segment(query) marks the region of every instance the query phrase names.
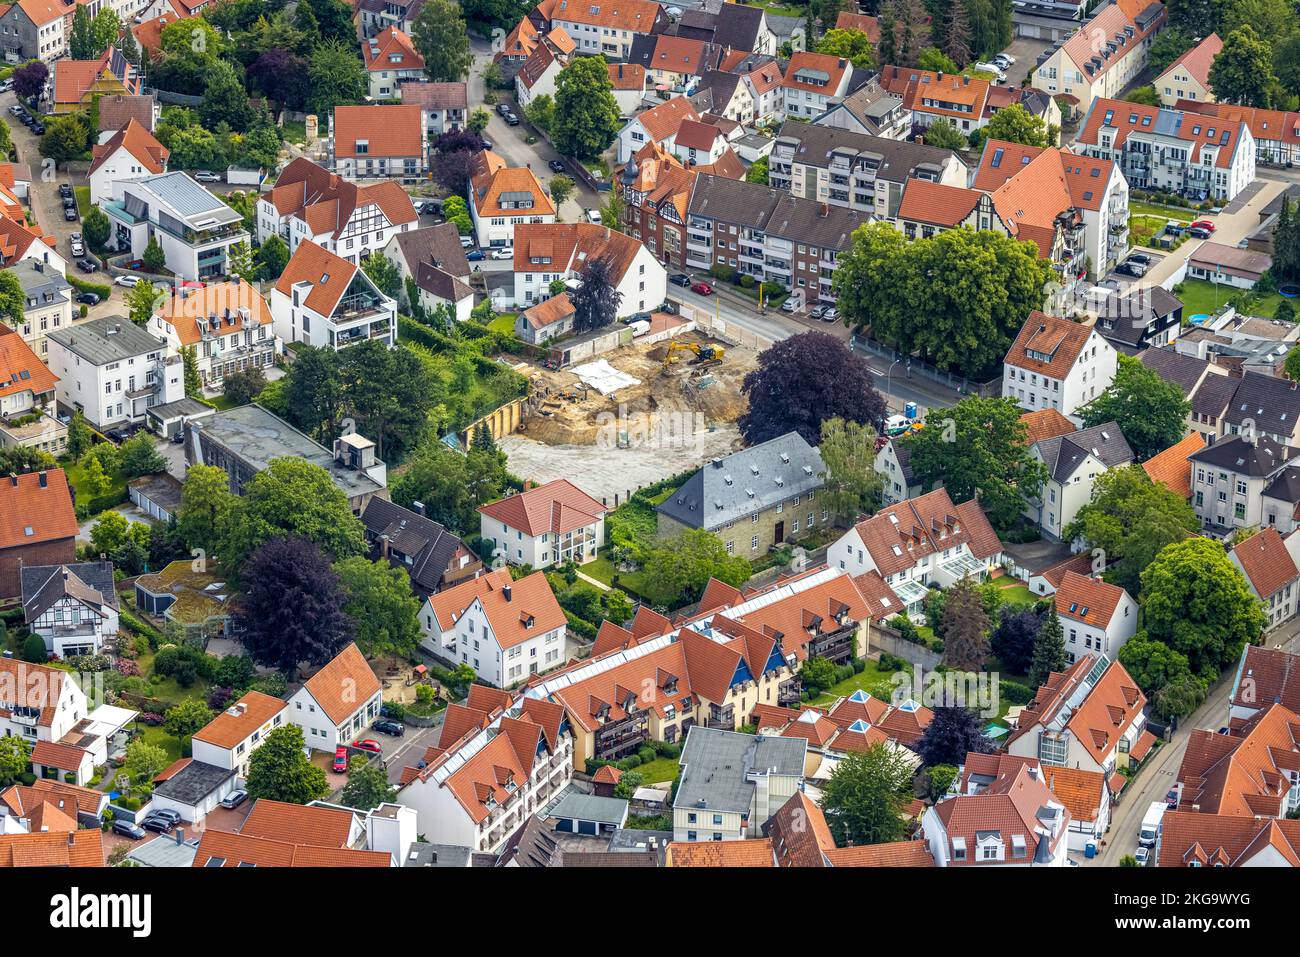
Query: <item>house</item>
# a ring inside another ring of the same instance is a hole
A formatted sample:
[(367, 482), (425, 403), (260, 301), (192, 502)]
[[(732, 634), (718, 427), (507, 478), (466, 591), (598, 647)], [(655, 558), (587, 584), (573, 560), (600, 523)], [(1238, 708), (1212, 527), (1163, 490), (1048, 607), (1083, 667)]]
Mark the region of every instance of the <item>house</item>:
[(47, 651), (61, 658), (98, 654), (105, 641), (116, 637), (118, 629), (118, 601), (114, 585), (112, 562), (102, 561), (59, 565), (28, 565), (21, 568), (22, 599), (24, 620), (30, 632), (45, 640)]
[(520, 107), (525, 110), (535, 99), (544, 95), (554, 98), (557, 92), (557, 82), (559, 74), (568, 64), (575, 47), (574, 42), (562, 28), (556, 28), (546, 35), (541, 37), (537, 46), (521, 65), (514, 77), (515, 95)]
[(57, 457), (66, 450), (68, 427), (51, 414), (50, 405), (55, 396), (58, 378), (36, 355), (16, 330), (0, 324), (0, 450), (12, 447), (35, 448)]
[(236, 789), (237, 775), (233, 770), (191, 758), (183, 758), (155, 778), (151, 809), (171, 810), (180, 815), (182, 821), (189, 822), (202, 828), (208, 814), (217, 809), (221, 801)]
[(803, 118), (811, 120), (839, 103), (850, 91), (854, 68), (847, 59), (823, 53), (795, 50), (786, 67), (781, 85), (782, 95), (782, 111), (787, 118)]
[(942, 488), (884, 508), (871, 517), (858, 522), (827, 549), (827, 567), (844, 570), (856, 577), (875, 570), (895, 593), (910, 617), (921, 615), (921, 604), (931, 586), (947, 587), (967, 577), (983, 578), (987, 571), (1001, 562), (1002, 546), (976, 499), (955, 506), (946, 490)]
[(67, 52), (65, 23), (67, 7), (61, 0), (20, 0), (7, 6), (0, 16), (0, 39), (6, 64), (20, 65), (32, 60), (41, 60), (48, 64)]
[(58, 59), (52, 64), (50, 82), (52, 93), (50, 100), (50, 111), (56, 115), (78, 112), (88, 112), (95, 98), (106, 95), (138, 95), (141, 91), (140, 74), (121, 51), (110, 45), (98, 58), (87, 60)]
[(468, 115), (467, 91), (465, 82), (433, 82), (420, 79), (399, 81), (397, 89), (397, 98), (405, 104), (419, 106), (422, 112), (425, 132), (431, 138), (446, 132), (463, 129)]
[(1255, 146), (1257, 163), (1281, 166), (1291, 166), (1300, 154), (1300, 115), (1294, 112), (1263, 109), (1216, 102), (1212, 103), (1184, 99), (1177, 102), (1174, 107), (1182, 113), (1242, 122), (1250, 130)]
[(561, 28), (577, 43), (577, 52), (583, 55), (604, 55), (610, 59), (627, 60), (636, 36), (663, 32), (668, 24), (667, 15), (661, 5), (651, 0), (624, 0), (614, 3), (603, 0), (593, 3), (576, 0), (543, 0), (536, 9), (548, 22), (548, 29)]
[(1055, 593), (1054, 602), (1063, 630), (1067, 655), (1073, 662), (1079, 655), (1098, 654), (1112, 660), (1117, 657), (1120, 649), (1137, 631), (1138, 606), (1125, 589), (1102, 580), (1070, 570), (1066, 571)]
[(624, 164), (647, 143), (659, 143), (671, 152), (678, 131), (684, 119), (699, 121), (700, 116), (687, 98), (680, 96), (675, 96), (634, 116), (619, 132), (617, 138), (617, 163)]
[(233, 614), (230, 603), (231, 591), (215, 566), (208, 563), (196, 568), (193, 559), (175, 560), (156, 571), (139, 576), (135, 583), (136, 607), (152, 617), (176, 624), (189, 636), (204, 639), (223, 636), (231, 629)]
[(166, 164), (170, 151), (155, 139), (147, 129), (132, 118), (103, 144), (92, 147), (92, 161), (89, 172), (92, 204), (98, 204), (112, 198), (114, 183), (123, 180), (134, 180), (166, 172)]
[(99, 127), (99, 140), (104, 141), (122, 129), (133, 119), (138, 124), (151, 135), (160, 116), (160, 105), (153, 94), (110, 94), (98, 98), (97, 103)]
[(75, 561), (75, 542), (77, 524), (67, 478), (62, 469), (54, 468), (19, 475), (13, 474), (0, 479), (0, 597), (17, 597), (22, 594), (21, 569), (25, 566), (42, 566), (68, 564)]
[(1084, 652), (1062, 673), (1052, 673), (1019, 718), (1004, 747), (1010, 755), (1037, 759), (1043, 765), (1054, 765), (1101, 772), (1108, 778), (1121, 767), (1136, 768), (1155, 745), (1156, 737), (1146, 729), (1144, 710), (1147, 700), (1123, 666), (1102, 655)]
[(259, 798), (253, 804), (238, 832), (243, 835), (268, 840), (303, 843), (318, 847), (339, 849), (363, 846), (368, 842), (367, 814), (350, 808), (316, 802), (304, 805)]
[(1155, 0), (1115, 0), (1110, 4), (1100, 7), (1094, 15), (1038, 64), (1035, 76), (1036, 83), (1054, 97), (1062, 95), (1072, 98), (1069, 102), (1080, 111), (1087, 111), (1098, 99), (1116, 97), (1145, 70), (1151, 44), (1166, 22), (1165, 6)]
[[(103, 833), (98, 828), (77, 830), (72, 832), (50, 831), (0, 835), (0, 867), (31, 867), (36, 860), (43, 867), (104, 868)], [(16, 2), (11, 9), (21, 9)]]
[(361, 849), (323, 847), (313, 844), (287, 840), (276, 840), (254, 837), (243, 833), (205, 829), (196, 850), (192, 867), (261, 867), (331, 868), (384, 867), (395, 866), (393, 854), (389, 851), (380, 852)]
[(1191, 404), (1187, 426), (1211, 442), (1226, 433), (1225, 417), (1241, 380), (1228, 376), (1228, 370), (1213, 364), (1204, 358), (1183, 354), (1173, 347), (1143, 349), (1137, 353), (1138, 361), (1178, 388)]
[(1187, 502), (1192, 498), (1190, 456), (1204, 448), (1205, 441), (1200, 433), (1191, 432), (1188, 436), (1142, 463), (1142, 467), (1153, 483), (1162, 484)]
[(621, 297), (616, 310), (618, 319), (657, 308), (667, 297), (667, 271), (643, 243), (627, 235), (597, 224), (529, 223), (515, 226), (514, 247), (514, 304), (521, 309), (549, 296), (549, 285), (554, 280), (580, 281), (588, 263), (598, 259), (606, 265), (609, 279)]
[(398, 177), (404, 182), (416, 182), (428, 172), (428, 156), (423, 109), (418, 105), (404, 103), (400, 105), (375, 105), (337, 106), (331, 115), (329, 132), (332, 164), (334, 171), (347, 180)]
[[(30, 786), (17, 784), (0, 791), (0, 834), (17, 833), (37, 833), (52, 820), (59, 820), (67, 830), (61, 833), (77, 833), (79, 825), (98, 832), (109, 801), (108, 793), (58, 780), (38, 777)], [(9, 822), (17, 823), (19, 830), (13, 830)]]
[(779, 44), (763, 8), (724, 3), (707, 8), (684, 10), (674, 27), (677, 35), (699, 39), (739, 51), (774, 56), (778, 51)]
[[(11, 658), (2, 658), (0, 662), (0, 731), (5, 736), (18, 736), (31, 746), (38, 742), (62, 742), (71, 734), (75, 739), (77, 726), (88, 717), (87, 697), (68, 672)], [(17, 572), (17, 565), (9, 564), (3, 566), (3, 573)], [(133, 718), (136, 712), (125, 712)]]
[(1132, 189), (1151, 191), (1168, 191), (1199, 201), (1210, 197), (1228, 202), (1255, 179), (1256, 147), (1248, 125), (1239, 120), (1207, 117), (1101, 97), (1093, 101), (1086, 114), (1075, 144), (1086, 155), (1116, 161)]
[(611, 89), (619, 110), (620, 116), (630, 116), (640, 105), (647, 89), (648, 80), (646, 68), (637, 64), (612, 63), (607, 66)]
[(1177, 811), (1165, 813), (1153, 855), (1158, 867), (1295, 867), (1300, 860), (1300, 821), (1292, 820)]
[[(680, 488), (656, 507), (657, 533), (663, 538), (691, 529), (704, 529), (723, 539), (728, 554), (755, 556), (802, 538), (830, 521), (829, 512), (816, 503), (817, 493), (824, 487), (826, 468), (817, 450), (795, 431), (712, 461), (692, 475)], [(746, 547), (745, 534), (750, 536)]]
[(1027, 497), (1024, 514), (1051, 539), (1061, 540), (1067, 528), (1082, 507), (1090, 502), (1097, 477), (1110, 469), (1132, 464), (1133, 454), (1117, 423), (1112, 421), (1067, 434), (1043, 439), (1030, 446), (1030, 456), (1043, 463), (1047, 471), (1047, 479), (1034, 495)]
[(425, 64), (423, 59), (416, 50), (410, 37), (395, 26), (390, 25), (368, 38), (362, 40), (362, 55), (369, 81), (369, 99), (374, 100), (401, 100), (401, 85), (403, 81), (418, 81), (423, 78)]
[(910, 121), (909, 129), (922, 131), (932, 123), (940, 119), (946, 119), (958, 130), (967, 135), (983, 127), (988, 121), (988, 104), (990, 84), (981, 78), (962, 75), (945, 75), (935, 72), (905, 67), (886, 65), (881, 68), (879, 81), (883, 88), (903, 100), (903, 108)]
[(524, 16), (505, 37), (499, 49), (494, 52), (493, 62), (502, 65), (504, 71), (518, 68), (536, 48), (540, 40), (541, 32), (528, 16)]
[(187, 463), (216, 466), (228, 471), (231, 493), (242, 495), (247, 484), (255, 475), (268, 467), (274, 459), (289, 456), (301, 458), (326, 470), (335, 484), (345, 495), (354, 513), (359, 515), (372, 497), (388, 498), (386, 465), (376, 457), (375, 444), (359, 434), (351, 433), (336, 439), (331, 452), (260, 406), (250, 404), (221, 412), (209, 418), (190, 421), (185, 449)]
[(667, 34), (638, 36), (633, 42), (628, 57), (629, 65), (642, 67), (656, 87), (689, 96), (693, 93), (702, 75), (709, 70), (715, 68), (723, 53), (722, 49), (704, 40)]
[(1264, 436), (1232, 435), (1189, 455), (1193, 471), (1192, 506), (1204, 529), (1226, 538), (1234, 529), (1276, 525), (1281, 518), (1288, 532), (1295, 504), (1284, 500), (1291, 497), (1292, 467), (1300, 456), (1300, 449), (1277, 443)]
[(293, 254), (304, 241), (309, 241), (350, 262), (358, 264), (370, 253), (386, 248), (395, 236), (419, 229), (418, 217), (410, 198), (397, 183), (390, 181), (361, 186), (347, 180), (304, 157), (291, 160), (281, 172), (274, 187), (259, 196), (257, 206), (257, 234), (259, 243), (279, 234)]
[(1073, 419), (1081, 407), (1094, 399), (1111, 385), (1117, 369), (1117, 355), (1110, 343), (1094, 328), (1034, 310), (1022, 327), (1004, 360), (1003, 394), (1028, 411), (1052, 408)]
[(302, 728), (306, 745), (313, 750), (329, 752), (359, 736), (380, 713), (382, 686), (356, 645), (350, 644), (306, 681), (301, 688), (289, 697), (288, 721)]
[(1135, 289), (1124, 295), (1117, 293), (1108, 296), (1099, 304), (1096, 326), (1117, 351), (1130, 355), (1135, 355), (1145, 349), (1169, 345), (1176, 341), (1181, 332), (1183, 313), (1183, 302), (1159, 285)]
[[(839, 848), (835, 844), (823, 811), (804, 791), (797, 791), (777, 812), (769, 822), (767, 831), (778, 867), (934, 867), (934, 862), (925, 841), (911, 840)], [(673, 848), (692, 848), (696, 845), (684, 844)], [(723, 847), (735, 846), (724, 841)]]
[(386, 27), (393, 26), (409, 35), (412, 31), (415, 19), (424, 4), (424, 0), (361, 0), (355, 6), (354, 20), (358, 23), (364, 36), (373, 36)]
[(38, 224), (26, 225), (5, 215), (0, 215), (0, 268), (11, 268), (23, 260), (31, 259), (62, 276), (66, 275), (66, 261), (56, 248), (56, 237), (45, 235)]
[(283, 344), (275, 333), (271, 310), (255, 286), (239, 278), (232, 281), (210, 284), (201, 289), (183, 288), (152, 316), (147, 327), (149, 332), (166, 342), (169, 352), (176, 353), (183, 348), (193, 348), (200, 378), (205, 387), (219, 387), (227, 375), (251, 369), (271, 369), (283, 351)]
[(286, 701), (255, 691), (248, 691), (226, 708), (192, 736), (192, 750), (195, 760), (233, 771), (240, 781), (247, 779), (250, 755), (271, 731), (287, 722), (289, 705)]
[(451, 223), (441, 223), (432, 226), (394, 234), (382, 252), (396, 266), (403, 285), (403, 301), (409, 297), (408, 279), (414, 281), (421, 305), (430, 313), (440, 309), (450, 309), (458, 322), (467, 320), (473, 307), (473, 291), (469, 284), (471, 271), (455, 225)]
[(798, 738), (770, 737), (697, 726), (690, 728), (680, 758), (680, 774), (672, 811), (674, 841), (738, 841), (761, 836), (763, 827), (802, 786), (806, 740)]
[(1295, 713), (1300, 705), (1300, 670), (1296, 656), (1277, 648), (1247, 645), (1243, 651), (1234, 676), (1232, 691), (1229, 701), (1229, 726), (1239, 728), (1270, 705), (1278, 703)]
[(875, 472), (883, 478), (881, 493), (882, 502), (888, 506), (922, 494), (921, 484), (916, 480), (910, 465), (910, 449), (895, 437), (882, 437), (877, 440), (877, 450), (874, 465)]
[(1257, 251), (1206, 241), (1190, 254), (1187, 264), (1187, 275), (1192, 278), (1205, 280), (1239, 289), (1252, 289), (1272, 266), (1272, 257)]
[[(407, 768), (397, 801), (417, 811), (419, 833), (431, 843), (473, 848), (477, 852), (498, 853), (521, 826), (570, 782), (573, 772), (573, 741), (563, 708), (540, 697), (492, 703), (490, 712), (476, 710), (473, 690), (467, 707), (453, 704), (447, 708), (440, 747), (432, 750), (424, 768)], [(459, 734), (452, 738), (452, 721), (458, 722)]]
[(1211, 102), (1215, 99), (1209, 80), (1210, 69), (1223, 47), (1223, 40), (1213, 31), (1176, 59), (1152, 83), (1163, 105), (1176, 108), (1180, 100)]
[(362, 342), (377, 340), (390, 347), (397, 343), (397, 303), (380, 290), (360, 267), (310, 240), (304, 240), (298, 246), (269, 295), (275, 335), (285, 343), (303, 342), (309, 345), (337, 350)]
[(723, 48), (716, 68), (705, 71), (690, 99), (697, 111), (745, 126), (764, 124), (783, 120), (784, 92), (781, 62), (773, 56), (746, 53), (740, 50)]
[(673, 868), (698, 867), (719, 869), (732, 868), (775, 867), (771, 838), (760, 838), (725, 841), (720, 840), (701, 843), (674, 841), (667, 845), (664, 866)]
[(184, 396), (183, 365), (179, 356), (171, 352), (166, 342), (121, 316), (107, 316), (48, 333), (49, 367), (58, 377), (56, 394), (60, 405), (82, 411), (88, 423), (101, 430), (118, 423), (142, 421), (149, 407), (178, 400)]
[(151, 237), (160, 244), (166, 256), (166, 268), (182, 279), (201, 279), (230, 273), (230, 247), (251, 242), (240, 214), (183, 172), (172, 171), (133, 180), (115, 180), (112, 185), (112, 199), (101, 202), (100, 206), (111, 222), (110, 247), (140, 259)]
[(792, 195), (874, 215), (878, 219), (895, 220), (907, 184), (914, 180), (966, 188), (970, 172), (965, 162), (953, 151), (829, 126), (787, 121), (775, 140), (769, 163), (769, 185), (789, 191)]
[(870, 220), (871, 214), (792, 196), (776, 188), (700, 173), (688, 204), (686, 262), (689, 268), (701, 270), (728, 269), (751, 276), (759, 282), (775, 282), (806, 302), (834, 302), (832, 280), (838, 257), (850, 248), (853, 231)]
[(1066, 865), (1071, 819), (1070, 813), (1047, 786), (1043, 769), (1036, 763), (1026, 763), (994, 779), (972, 794), (962, 794), (944, 799), (925, 811), (922, 828), (936, 867), (1062, 867)]
[(1300, 716), (1280, 703), (1271, 703), (1224, 734), (1205, 729), (1192, 729), (1177, 777), (1179, 810), (1203, 814), (1239, 816), (1249, 818), (1288, 818), (1300, 805), (1300, 782), (1296, 782), (1295, 767), (1300, 758)]
[[(952, 186), (915, 178), (907, 183), (894, 218), (907, 240), (928, 239), (943, 231), (964, 227), (974, 230), (993, 231), (1005, 236), (1012, 236), (1012, 225), (996, 210), (992, 197), (977, 190), (959, 186)], [(1056, 229), (1052, 228), (1038, 248), (1041, 255), (1046, 246), (1046, 258), (1050, 258), (1056, 250), (1057, 242)]]
[(876, 79), (872, 79), (812, 121), (814, 126), (822, 126), (901, 141), (912, 131), (911, 111), (905, 108), (902, 96), (888, 91)]
[(534, 345), (542, 345), (551, 340), (560, 338), (572, 332), (574, 326), (576, 311), (567, 293), (562, 293), (536, 303), (519, 314), (515, 322), (515, 334), (517, 338)]
[(459, 538), (424, 514), (424, 505), (413, 502), (414, 509), (407, 509), (376, 496), (368, 501), (360, 516), (373, 560), (386, 560), (395, 567), (403, 568), (409, 575), (413, 592), (420, 597), (426, 597), (469, 578), (478, 577), (484, 570), (483, 562)]
[(558, 479), (479, 507), (481, 537), (491, 546), (494, 554), (513, 564), (543, 569), (572, 562), (583, 564), (595, 559), (605, 542), (604, 529), (605, 505), (585, 493), (566, 479)]
[(1232, 547), (1229, 552), (1229, 558), (1243, 574), (1253, 593), (1261, 602), (1267, 618), (1265, 629), (1269, 630), (1294, 617), (1297, 611), (1296, 592), (1300, 591), (1300, 571), (1276, 527), (1266, 526), (1260, 531)]
[(556, 207), (531, 169), (506, 166), (504, 159), (485, 149), (475, 156), (471, 165), (469, 189), (469, 205), (478, 244), (482, 247), (509, 247), (513, 244), (516, 227), (526, 223), (543, 224), (556, 222)]

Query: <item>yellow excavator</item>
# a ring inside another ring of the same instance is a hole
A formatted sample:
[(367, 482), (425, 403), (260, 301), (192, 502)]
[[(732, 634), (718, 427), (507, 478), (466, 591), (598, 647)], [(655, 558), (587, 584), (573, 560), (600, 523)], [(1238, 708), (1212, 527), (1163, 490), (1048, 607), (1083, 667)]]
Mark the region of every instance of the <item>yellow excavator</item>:
[(675, 362), (679, 353), (684, 352), (694, 353), (695, 358), (691, 359), (691, 364), (700, 367), (707, 367), (721, 364), (726, 351), (720, 346), (707, 344), (703, 345), (694, 342), (675, 340), (670, 340), (664, 358), (663, 367), (665, 371)]

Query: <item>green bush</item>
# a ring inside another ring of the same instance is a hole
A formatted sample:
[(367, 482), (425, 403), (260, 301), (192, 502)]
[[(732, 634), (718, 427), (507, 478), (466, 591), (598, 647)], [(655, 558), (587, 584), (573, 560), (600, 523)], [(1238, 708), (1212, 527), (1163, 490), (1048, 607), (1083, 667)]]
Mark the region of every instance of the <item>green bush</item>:
[(100, 296), (101, 300), (105, 300), (109, 298), (112, 290), (110, 286), (85, 281), (72, 274), (68, 274), (65, 278), (79, 293), (93, 293)]
[(120, 608), (119, 613), (119, 622), (121, 626), (137, 635), (146, 639), (151, 649), (156, 649), (163, 640), (160, 632), (151, 625), (138, 618), (125, 608)]
[(1035, 693), (1034, 689), (1023, 683), (1003, 678), (999, 683), (999, 688), (1001, 696), (1013, 705), (1026, 705), (1033, 700)]
[(651, 746), (644, 746), (638, 750), (637, 755), (643, 765), (653, 762), (656, 758), (656, 752)]

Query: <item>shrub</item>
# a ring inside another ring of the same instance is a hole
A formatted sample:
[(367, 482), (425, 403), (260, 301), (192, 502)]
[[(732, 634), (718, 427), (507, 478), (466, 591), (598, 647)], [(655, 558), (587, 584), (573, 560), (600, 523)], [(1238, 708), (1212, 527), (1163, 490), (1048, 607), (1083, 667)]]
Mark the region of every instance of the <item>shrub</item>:
[(1014, 705), (1026, 705), (1033, 700), (1035, 691), (1027, 685), (1017, 681), (1001, 679), (999, 683), (999, 688), (1001, 696)]
[(653, 762), (656, 758), (656, 754), (653, 747), (645, 746), (638, 750), (637, 755), (641, 763), (645, 764)]
[(751, 289), (756, 286), (757, 282), (753, 276), (749, 274), (742, 274), (739, 279), (739, 285), (744, 288)]

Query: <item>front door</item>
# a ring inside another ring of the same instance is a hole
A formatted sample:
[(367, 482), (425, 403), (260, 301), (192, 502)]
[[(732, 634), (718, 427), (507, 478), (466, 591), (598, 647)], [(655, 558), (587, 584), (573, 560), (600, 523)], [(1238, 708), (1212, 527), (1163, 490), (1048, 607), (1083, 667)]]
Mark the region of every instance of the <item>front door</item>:
[(784, 542), (785, 526), (784, 521), (778, 521), (775, 526), (774, 535), (774, 544), (779, 546)]

